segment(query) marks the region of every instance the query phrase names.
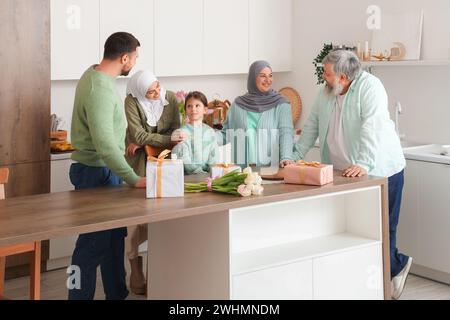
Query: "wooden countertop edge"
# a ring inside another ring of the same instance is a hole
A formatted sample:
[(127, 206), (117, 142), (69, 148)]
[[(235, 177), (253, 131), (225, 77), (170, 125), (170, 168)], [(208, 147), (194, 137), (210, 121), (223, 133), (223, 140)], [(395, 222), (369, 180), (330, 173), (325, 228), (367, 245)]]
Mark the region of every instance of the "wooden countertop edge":
[(314, 196), (317, 196), (357, 189), (379, 186), (387, 183), (387, 178), (383, 184), (382, 180), (385, 178), (379, 178), (381, 179), (355, 182), (357, 186), (353, 184), (332, 186), (332, 188), (317, 188), (305, 190), (294, 191), (273, 195), (253, 196), (239, 199), (239, 201), (229, 202), (222, 204), (218, 204), (196, 207), (195, 210), (200, 210), (192, 213), (191, 212), (194, 208), (185, 209), (174, 212), (169, 211), (162, 213), (154, 213), (150, 220), (141, 223), (152, 223), (188, 217), (196, 215), (211, 213), (251, 206), (266, 204), (270, 203)]
[[(302, 198), (352, 190), (377, 186), (381, 186), (388, 183), (386, 178), (377, 178), (361, 181), (356, 181), (350, 184), (334, 185), (329, 188), (323, 187), (304, 190), (292, 191), (280, 194), (261, 196), (254, 196), (246, 198), (241, 198), (237, 201), (226, 202), (221, 204), (204, 205), (197, 207), (181, 209), (168, 209), (167, 211), (148, 214), (143, 216), (131, 217), (82, 225), (65, 227), (61, 227), (56, 230), (50, 230), (34, 232), (17, 236), (10, 236), (6, 238), (0, 239), (0, 246), (10, 245), (34, 241), (40, 241), (59, 237), (63, 237), (92, 232), (111, 229), (133, 225), (159, 222), (195, 216), (197, 215), (223, 211), (250, 206), (259, 205), (274, 202), (290, 200), (297, 198)], [(137, 205), (133, 208), (140, 211), (145, 208), (145, 205)]]

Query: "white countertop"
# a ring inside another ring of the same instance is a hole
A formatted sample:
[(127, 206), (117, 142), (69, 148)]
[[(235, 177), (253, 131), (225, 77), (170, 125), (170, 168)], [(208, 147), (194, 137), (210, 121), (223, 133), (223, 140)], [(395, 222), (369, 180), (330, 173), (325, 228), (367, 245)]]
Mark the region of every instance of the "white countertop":
[[(446, 154), (442, 154), (443, 151), (448, 152), (448, 145), (445, 146), (437, 144), (422, 144), (418, 146), (411, 146), (403, 149), (404, 153), (406, 159), (413, 160), (428, 162), (437, 163), (448, 165), (450, 165), (450, 155)], [(447, 148), (444, 150), (443, 147)]]
[(58, 160), (66, 160), (71, 158), (72, 152), (65, 152), (63, 153), (51, 153), (51, 157), (50, 159), (51, 161)]

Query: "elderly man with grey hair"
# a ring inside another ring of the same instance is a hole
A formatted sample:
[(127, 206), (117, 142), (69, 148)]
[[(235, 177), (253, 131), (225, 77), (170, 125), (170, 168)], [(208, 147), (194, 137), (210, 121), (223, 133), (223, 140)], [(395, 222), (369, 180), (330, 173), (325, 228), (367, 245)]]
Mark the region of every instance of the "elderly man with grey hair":
[(393, 289), (392, 297), (397, 300), (402, 292), (412, 262), (412, 258), (399, 253), (396, 247), (396, 231), (398, 223), (403, 187), (405, 162), (399, 138), (396, 133), (395, 128), (388, 111), (388, 98), (384, 87), (379, 79), (361, 69), (361, 65), (357, 57), (353, 52), (344, 50), (336, 50), (328, 54), (323, 61), (324, 72), (323, 77), (326, 83), (320, 90), (311, 111), (310, 115), (294, 148), (294, 159), (303, 159), (319, 137), (321, 156), (321, 162), (333, 165), (335, 169), (342, 170), (342, 175), (349, 178), (362, 176), (368, 174), (388, 178), (389, 190), (390, 248), (391, 275)]

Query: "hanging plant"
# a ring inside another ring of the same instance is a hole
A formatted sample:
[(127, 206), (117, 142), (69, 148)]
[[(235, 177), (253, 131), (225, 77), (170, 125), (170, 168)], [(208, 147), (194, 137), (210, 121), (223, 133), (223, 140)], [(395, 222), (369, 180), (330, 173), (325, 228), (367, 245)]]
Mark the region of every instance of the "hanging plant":
[(322, 63), (323, 59), (327, 56), (329, 52), (333, 50), (333, 44), (331, 43), (329, 44), (324, 44), (322, 49), (320, 53), (318, 55), (313, 61), (313, 65), (315, 66), (315, 74), (317, 77), (317, 84), (319, 85), (324, 83), (323, 77), (323, 67)]

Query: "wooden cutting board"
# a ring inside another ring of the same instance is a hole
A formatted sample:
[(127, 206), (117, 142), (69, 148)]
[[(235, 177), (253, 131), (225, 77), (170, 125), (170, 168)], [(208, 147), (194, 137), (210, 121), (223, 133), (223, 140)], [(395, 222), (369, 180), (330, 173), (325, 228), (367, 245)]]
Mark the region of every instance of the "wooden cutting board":
[(262, 179), (267, 180), (284, 180), (284, 178), (283, 169), (279, 169), (279, 170), (276, 174), (270, 175), (261, 175)]

